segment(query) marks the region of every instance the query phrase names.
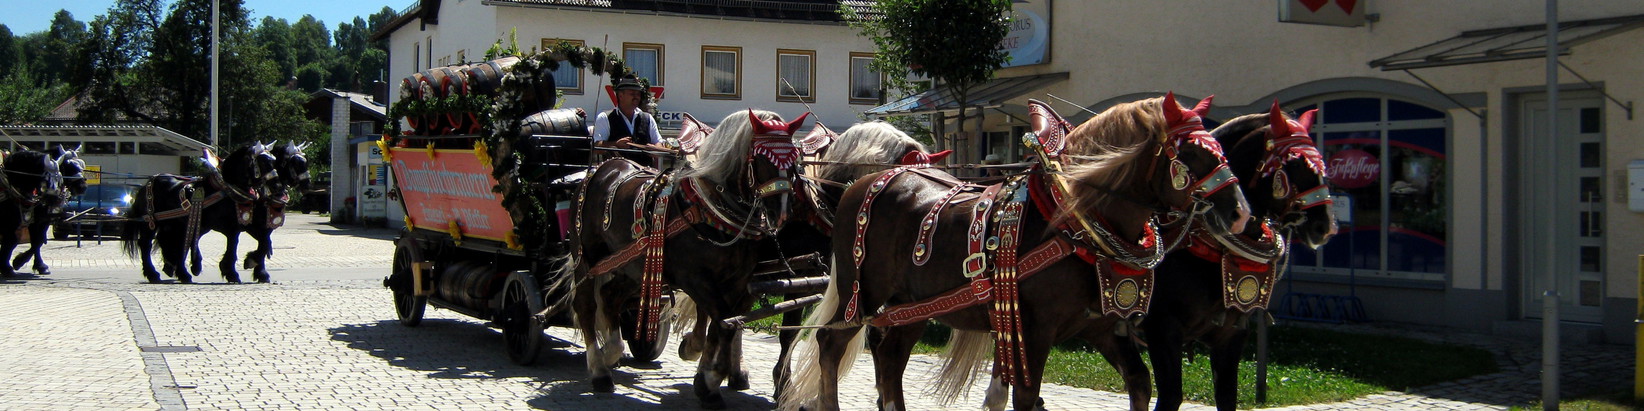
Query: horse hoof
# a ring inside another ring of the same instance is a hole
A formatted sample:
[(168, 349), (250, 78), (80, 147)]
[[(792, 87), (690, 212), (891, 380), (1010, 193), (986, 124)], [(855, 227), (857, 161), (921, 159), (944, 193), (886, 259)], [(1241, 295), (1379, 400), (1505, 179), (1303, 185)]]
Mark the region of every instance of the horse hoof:
[(149, 283), (160, 283), (160, 273), (156, 272), (145, 272), (144, 276)]
[(592, 379), (591, 381), (593, 388), (593, 392), (604, 393), (610, 393), (614, 392), (614, 383), (612, 377), (608, 376), (598, 377)]
[(20, 270), (27, 264), (28, 260), (28, 254), (23, 254), (14, 259), (11, 266), (13, 270)]
[(270, 276), (267, 274), (254, 274), (254, 280), (258, 283), (270, 283)]
[(238, 275), (225, 275), (224, 277), (226, 282), (233, 284), (238, 284), (242, 283), (242, 282)]
[(35, 266), (34, 269), (35, 272), (41, 275), (47, 275), (51, 274), (49, 267), (45, 266)]
[(742, 371), (735, 374), (728, 379), (727, 386), (730, 389), (734, 391), (744, 391), (750, 389), (749, 375), (746, 371)]

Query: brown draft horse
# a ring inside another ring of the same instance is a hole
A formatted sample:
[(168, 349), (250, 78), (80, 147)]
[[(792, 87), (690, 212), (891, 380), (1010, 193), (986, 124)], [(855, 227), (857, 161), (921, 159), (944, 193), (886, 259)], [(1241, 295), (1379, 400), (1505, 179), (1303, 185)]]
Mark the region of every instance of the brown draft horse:
[[(677, 288), (690, 297), (708, 321), (701, 361), (692, 385), (703, 408), (724, 408), (720, 384), (728, 380), (728, 387), (739, 390), (748, 388), (747, 374), (741, 364), (741, 329), (720, 321), (748, 311), (755, 297), (745, 291), (754, 267), (762, 258), (760, 243), (786, 224), (796, 205), (794, 186), (802, 168), (792, 134), (802, 126), (805, 116), (785, 124), (774, 112), (749, 110), (730, 114), (701, 144), (698, 161), (678, 173), (663, 174), (622, 159), (603, 162), (585, 182), (578, 195), (576, 232), (572, 241), (577, 282), (571, 302), (576, 321), (584, 336), (588, 367), (595, 392), (612, 392), (615, 386), (609, 368), (621, 357), (619, 322), (623, 308), (656, 301), (659, 288)], [(659, 271), (661, 282), (645, 279), (646, 264)], [(658, 320), (654, 310), (645, 315), (654, 324)], [(646, 256), (624, 258), (638, 250)], [(660, 247), (633, 246), (643, 241)], [(662, 334), (654, 329), (634, 331)]]
[(1243, 234), (1213, 238), (1195, 235), (1187, 248), (1170, 253), (1156, 270), (1159, 284), (1148, 319), (1142, 325), (1158, 387), (1157, 410), (1177, 410), (1182, 402), (1182, 356), (1187, 344), (1197, 341), (1209, 347), (1216, 406), (1221, 410), (1237, 409), (1238, 365), (1248, 332), (1246, 325), (1255, 310), (1265, 309), (1285, 261), (1285, 240), (1316, 248), (1321, 246), (1337, 231), (1326, 181), (1327, 167), (1308, 133), (1315, 111), (1308, 111), (1295, 121), (1286, 117), (1275, 102), (1270, 112), (1237, 117), (1211, 132), (1228, 150), (1229, 165), (1241, 182), (1253, 213), (1263, 224), (1250, 224)]
[[(1014, 406), (1020, 410), (1036, 409), (1041, 371), (1052, 345), (1082, 330), (1095, 313), (1138, 314), (1145, 311), (1146, 290), (1104, 288), (1092, 272), (1114, 262), (1144, 271), (1156, 264), (1164, 246), (1153, 225), (1155, 214), (1170, 209), (1200, 215), (1211, 232), (1241, 231), (1249, 213), (1216, 145), (1198, 124), (1208, 100), (1194, 110), (1182, 110), (1170, 96), (1117, 105), (1070, 131), (1044, 104), (1032, 101), (1047, 114), (1033, 116), (1041, 157), (1056, 156), (1077, 162), (1069, 171), (1036, 169), (1034, 174), (975, 192), (946, 174), (926, 169), (901, 172), (903, 178), (883, 179), (899, 170), (870, 174), (853, 183), (838, 206), (842, 210), (861, 210), (852, 221), (835, 224), (832, 285), (806, 324), (817, 327), (800, 348), (804, 360), (780, 397), (782, 408), (838, 409), (838, 383), (861, 345), (863, 325), (873, 325), (866, 337), (872, 352), (881, 410), (904, 409), (902, 376), (912, 348), (923, 332), (925, 321), (880, 322), (896, 314), (887, 308), (954, 295), (964, 298), (981, 282), (970, 279), (985, 271), (994, 278), (1016, 271), (1014, 263), (998, 262), (1007, 269), (984, 270), (992, 258), (979, 251), (978, 227), (1010, 220), (1020, 221), (1019, 235), (1006, 231), (987, 239), (988, 246), (1028, 255), (1051, 243), (1068, 245), (1093, 259), (1057, 257), (1037, 267), (1014, 288), (1020, 304), (1009, 308), (1019, 310), (1018, 349), (1007, 361), (1018, 361)], [(949, 347), (955, 351), (933, 391), (950, 400), (964, 392), (989, 347), (996, 321), (986, 303), (955, 309), (939, 309), (927, 313), (956, 331)], [(1049, 205), (1061, 211), (1048, 211), (1044, 202), (1023, 206), (1029, 196), (1067, 198)], [(1015, 191), (1015, 196), (988, 197), (1002, 190)], [(1066, 132), (1065, 154), (1058, 138)], [(978, 292), (976, 303), (991, 300)], [(877, 202), (867, 202), (869, 193), (877, 194)], [(1115, 301), (1129, 311), (1114, 311)], [(861, 252), (860, 269), (852, 261)], [(922, 266), (920, 254), (929, 254)]]

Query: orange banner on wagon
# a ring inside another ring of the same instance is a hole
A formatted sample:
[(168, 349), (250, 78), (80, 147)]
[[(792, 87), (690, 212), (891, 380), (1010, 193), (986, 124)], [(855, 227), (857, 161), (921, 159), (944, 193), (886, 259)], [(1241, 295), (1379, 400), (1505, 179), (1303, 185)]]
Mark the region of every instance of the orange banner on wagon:
[(413, 148), (391, 148), (391, 166), (410, 224), (416, 228), (448, 232), (451, 222), (455, 221), (463, 236), (500, 241), (504, 241), (513, 230), (511, 216), (501, 204), (502, 195), (491, 190), (498, 183), (491, 175), (490, 169), (481, 163), (472, 150), (434, 150), (432, 157), (427, 149)]

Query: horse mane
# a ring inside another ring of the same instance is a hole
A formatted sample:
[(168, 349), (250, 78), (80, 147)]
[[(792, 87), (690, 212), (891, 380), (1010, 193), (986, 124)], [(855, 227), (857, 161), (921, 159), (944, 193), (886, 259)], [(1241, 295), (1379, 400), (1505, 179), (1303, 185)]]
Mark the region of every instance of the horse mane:
[[(1232, 119), (1210, 131), (1211, 135), (1225, 148), (1229, 166), (1236, 176), (1250, 176), (1254, 174), (1254, 170), (1263, 160), (1265, 152), (1266, 135), (1270, 127), (1268, 114), (1264, 112), (1244, 115)], [(1247, 141), (1258, 141), (1260, 144), (1251, 144)], [(1286, 114), (1286, 119), (1292, 118)]]
[(859, 164), (879, 164), (890, 165), (910, 150), (925, 151), (927, 147), (887, 122), (877, 120), (854, 125), (842, 133), (820, 160), (828, 163), (819, 166), (818, 176), (822, 179), (839, 182), (848, 182), (860, 176), (884, 168), (883, 166)]
[[(23, 150), (5, 156), (2, 167), (7, 171), (6, 178), (13, 183), (28, 182), (32, 179), (40, 179), (44, 178), (41, 174), (46, 170), (44, 165), (53, 158), (47, 153), (31, 150)], [(23, 190), (24, 186), (13, 185)]]
[[(748, 119), (748, 110), (738, 110), (725, 117), (703, 143), (697, 154), (697, 160), (684, 172), (683, 176), (703, 179), (716, 184), (722, 184), (745, 165), (746, 153), (750, 152), (752, 141), (752, 128)], [(760, 110), (752, 110), (761, 120), (782, 120), (776, 112)]]
[(1064, 220), (1072, 211), (1106, 207), (1113, 199), (1112, 193), (1135, 194), (1142, 187), (1137, 184), (1148, 165), (1138, 159), (1153, 154), (1153, 149), (1165, 132), (1166, 121), (1162, 114), (1162, 97), (1119, 104), (1108, 109), (1073, 129), (1068, 135), (1065, 155), (1075, 160), (1066, 170), (1067, 175), (1082, 184), (1072, 184), (1067, 206), (1062, 209), (1056, 221)]

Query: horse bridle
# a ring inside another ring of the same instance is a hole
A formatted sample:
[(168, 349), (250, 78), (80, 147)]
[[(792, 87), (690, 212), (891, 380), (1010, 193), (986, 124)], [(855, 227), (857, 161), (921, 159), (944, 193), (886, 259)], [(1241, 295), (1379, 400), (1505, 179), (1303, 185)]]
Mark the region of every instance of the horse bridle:
[[(1211, 204), (1208, 198), (1221, 190), (1237, 185), (1238, 180), (1227, 164), (1222, 147), (1203, 127), (1201, 118), (1195, 116), (1184, 120), (1159, 138), (1159, 147), (1149, 164), (1146, 181), (1152, 181), (1160, 157), (1168, 158), (1172, 188), (1179, 192), (1185, 191), (1187, 195), (1183, 203), (1172, 207), (1174, 212), (1185, 212), (1190, 216), (1202, 215), (1211, 209)], [(1196, 179), (1191, 169), (1179, 159), (1183, 143), (1194, 144), (1209, 152), (1219, 161), (1216, 167), (1204, 176)]]
[[(1277, 199), (1282, 199), (1284, 204), (1281, 213), (1281, 227), (1286, 229), (1301, 225), (1307, 221), (1305, 210), (1315, 207), (1334, 204), (1327, 186), (1322, 181), (1328, 174), (1321, 156), (1312, 142), (1312, 138), (1301, 124), (1293, 120), (1286, 120), (1292, 132), (1290, 135), (1273, 139), (1268, 142), (1267, 157), (1258, 168), (1258, 175), (1262, 177), (1272, 176), (1272, 195)], [(1298, 190), (1283, 169), (1283, 165), (1299, 159), (1320, 178), (1322, 183), (1306, 190)], [(1248, 183), (1253, 187), (1256, 181)]]

